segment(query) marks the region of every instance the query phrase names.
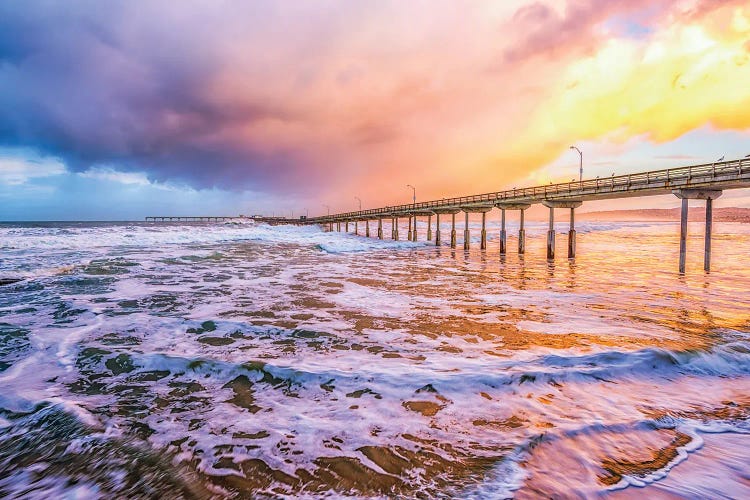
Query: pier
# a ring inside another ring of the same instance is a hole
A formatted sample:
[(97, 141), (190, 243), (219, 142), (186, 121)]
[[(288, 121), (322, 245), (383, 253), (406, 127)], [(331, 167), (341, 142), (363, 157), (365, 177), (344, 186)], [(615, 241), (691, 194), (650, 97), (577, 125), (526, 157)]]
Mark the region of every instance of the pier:
[(712, 202), (726, 190), (750, 187), (750, 158), (681, 167), (561, 183), (458, 197), (307, 218), (303, 223), (324, 225), (332, 229), (334, 224), (339, 232), (343, 223), (348, 232), (348, 224), (363, 222), (369, 227), (369, 221), (378, 221), (377, 237), (383, 239), (383, 219), (391, 219), (393, 240), (399, 240), (398, 218), (407, 218), (409, 222), (408, 240), (417, 241), (417, 217), (427, 217), (427, 240), (432, 241), (432, 216), (436, 217), (435, 244), (441, 245), (440, 217), (451, 215), (450, 247), (456, 248), (456, 214), (464, 212), (464, 250), (470, 249), (470, 235), (468, 219), (470, 213), (482, 213), (480, 248), (486, 249), (487, 235), (485, 225), (487, 213), (495, 209), (501, 211), (500, 254), (507, 253), (505, 222), (507, 211), (519, 213), (518, 254), (525, 253), (524, 213), (532, 204), (542, 204), (549, 208), (549, 229), (547, 234), (546, 255), (548, 260), (554, 260), (556, 255), (554, 223), (555, 209), (570, 210), (570, 226), (568, 234), (567, 258), (576, 258), (575, 209), (588, 201), (672, 194), (681, 199), (680, 243), (679, 272), (685, 273), (688, 205), (689, 200), (704, 200), (706, 208), (704, 264), (705, 271), (710, 271), (712, 218)]
[(146, 222), (172, 222), (170, 221), (179, 222), (213, 222), (224, 221), (236, 218), (232, 216), (148, 216), (144, 218)]
[(145, 217), (145, 222), (218, 222), (238, 220), (253, 221), (272, 225), (287, 224), (295, 224), (304, 223), (306, 219), (304, 216), (298, 219), (293, 219), (282, 217), (271, 217), (258, 215), (248, 216), (240, 215), (238, 216), (149, 216)]

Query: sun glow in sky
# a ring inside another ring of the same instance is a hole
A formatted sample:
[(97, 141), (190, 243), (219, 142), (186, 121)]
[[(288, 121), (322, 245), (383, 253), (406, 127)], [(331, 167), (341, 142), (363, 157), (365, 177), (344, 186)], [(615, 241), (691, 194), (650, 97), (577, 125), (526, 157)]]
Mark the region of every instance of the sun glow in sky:
[[(196, 0), (181, 2), (5, 2), (0, 5), (0, 219), (137, 218), (156, 213), (183, 214), (294, 213), (352, 210), (358, 195), (366, 208), (410, 201), (409, 183), (417, 186), (419, 200), (515, 187), (576, 177), (579, 158), (568, 147), (575, 143), (584, 150), (586, 176), (605, 175), (746, 156), (750, 151), (750, 9), (748, 1), (671, 0), (465, 2), (449, 1), (380, 2), (369, 1), (253, 2)], [(733, 205), (750, 206), (746, 192), (727, 198)]]

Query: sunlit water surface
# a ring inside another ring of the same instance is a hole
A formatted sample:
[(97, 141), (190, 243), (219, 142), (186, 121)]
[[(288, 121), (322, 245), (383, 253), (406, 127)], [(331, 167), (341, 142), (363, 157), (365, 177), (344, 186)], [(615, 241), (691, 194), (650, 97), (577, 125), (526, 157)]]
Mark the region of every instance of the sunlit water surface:
[[(677, 275), (677, 228), (671, 223), (579, 223), (577, 260), (544, 260), (544, 224), (530, 224), (526, 257), (497, 255), (497, 226), (490, 225), (490, 248), (482, 253), (476, 239), (470, 252), (420, 243), (382, 241), (305, 227), (246, 225), (45, 224), (0, 226), (0, 278), (25, 278), (0, 288), (0, 497), (259, 497), (304, 496), (522, 498), (543, 496), (622, 497), (750, 497), (750, 226), (738, 224), (715, 224), (713, 273), (702, 272), (702, 225), (690, 226), (688, 274)], [(565, 234), (558, 233), (559, 254), (565, 251)]]

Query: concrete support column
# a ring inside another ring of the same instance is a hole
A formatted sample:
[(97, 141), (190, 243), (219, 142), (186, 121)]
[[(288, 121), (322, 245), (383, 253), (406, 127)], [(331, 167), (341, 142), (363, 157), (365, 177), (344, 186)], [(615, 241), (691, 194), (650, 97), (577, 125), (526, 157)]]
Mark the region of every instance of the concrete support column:
[(482, 212), (482, 220), (481, 239), (480, 248), (485, 251), (487, 244), (486, 223), (486, 212)]
[(465, 211), (465, 218), (464, 241), (464, 250), (469, 250), (470, 248), (470, 241), (469, 218), (469, 213)]
[(349, 228), (349, 221), (347, 221), (349, 220), (345, 221), (345, 232), (347, 232), (348, 234)]
[(518, 254), (525, 254), (525, 236), (524, 221), (525, 209), (520, 209), (520, 222), (518, 240)]
[(456, 248), (456, 240), (455, 217), (455, 213), (454, 213), (450, 215), (452, 216), (451, 240), (451, 245), (449, 245), (453, 248)]
[(369, 224), (369, 220), (366, 220), (366, 233), (365, 235), (368, 239), (370, 236), (370, 231)]
[(337, 231), (340, 232), (341, 232), (341, 223), (339, 222), (337, 222)]
[(549, 227), (547, 237), (547, 259), (551, 260), (554, 259), (555, 251), (555, 243), (554, 220), (554, 208), (549, 206)]
[(582, 200), (545, 200), (541, 203), (549, 208), (550, 212), (549, 219), (549, 226), (547, 236), (547, 260), (553, 260), (555, 256), (555, 242), (554, 219), (554, 208), (568, 208), (571, 210), (570, 229), (568, 240), (568, 257), (571, 258), (575, 256), (575, 240), (574, 217), (574, 209), (582, 205)]
[(408, 228), (407, 241), (411, 241), (412, 239), (412, 217), (413, 216), (409, 215), (408, 220)]
[(680, 234), (680, 242), (679, 265), (679, 272), (684, 274), (686, 263), (686, 248), (688, 213), (688, 198), (683, 198), (681, 201), (681, 211)]
[(440, 215), (438, 212), (436, 215), (436, 220), (435, 245), (440, 247), (441, 243), (440, 222)]
[(393, 239), (397, 241), (399, 240), (398, 224), (399, 222), (398, 217), (394, 217), (394, 230)]
[(418, 239), (417, 226), (418, 217), (415, 215), (413, 219), (413, 226), (412, 241), (417, 243)]
[(706, 201), (705, 234), (704, 249), (704, 269), (706, 272), (710, 272), (711, 244), (712, 218), (712, 199), (708, 198)]
[(501, 219), (500, 242), (500, 246), (499, 250), (501, 255), (505, 255), (507, 251), (506, 242), (507, 244), (506, 223), (506, 216), (505, 209), (501, 207)]
[(377, 231), (378, 239), (383, 239), (382, 219), (383, 218), (378, 218), (378, 229)]
[(712, 217), (712, 201), (722, 195), (722, 191), (718, 190), (702, 189), (699, 188), (695, 189), (677, 189), (672, 191), (681, 201), (680, 240), (679, 272), (684, 274), (686, 265), (687, 228), (688, 216), (688, 199), (701, 199), (706, 200), (706, 219), (704, 257), (704, 271), (710, 271)]
[(431, 241), (432, 239), (432, 233), (431, 222), (432, 216), (430, 215), (428, 215), (428, 219), (427, 220), (428, 224), (427, 233), (427, 241)]
[(355, 235), (358, 235), (358, 221), (355, 220)]
[(570, 207), (570, 227), (568, 235), (568, 258), (575, 258), (576, 248), (576, 242), (575, 219), (575, 208)]

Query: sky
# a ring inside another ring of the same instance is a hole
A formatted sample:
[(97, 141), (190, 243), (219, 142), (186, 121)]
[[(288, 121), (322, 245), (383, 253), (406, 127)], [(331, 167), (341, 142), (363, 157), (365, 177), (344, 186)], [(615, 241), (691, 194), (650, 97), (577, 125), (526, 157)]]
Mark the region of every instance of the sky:
[[(429, 0), (311, 0), (296, 2), (227, 0), (97, 1), (7, 0), (0, 3), (0, 220), (123, 220), (155, 215), (319, 214), (357, 209), (359, 196), (364, 208), (410, 202), (414, 184), (418, 201), (570, 180), (578, 173), (578, 155), (568, 147), (575, 144), (583, 151), (585, 178), (707, 162), (750, 155), (750, 3), (746, 0), (573, 0), (507, 1)], [(672, 196), (597, 204), (599, 209), (677, 206), (676, 198)], [(744, 189), (720, 198), (724, 206), (750, 206), (750, 191)]]

